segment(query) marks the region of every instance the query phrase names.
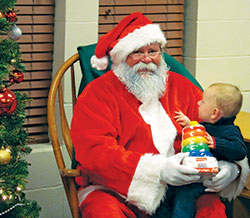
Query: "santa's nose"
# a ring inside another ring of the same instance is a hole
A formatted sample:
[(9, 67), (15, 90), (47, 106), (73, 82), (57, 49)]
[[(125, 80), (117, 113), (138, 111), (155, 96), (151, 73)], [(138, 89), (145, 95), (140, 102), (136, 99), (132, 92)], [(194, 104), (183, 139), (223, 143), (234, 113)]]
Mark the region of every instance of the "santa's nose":
[(147, 53), (144, 53), (144, 55), (141, 59), (142, 62), (147, 64), (148, 63), (152, 62), (152, 60)]

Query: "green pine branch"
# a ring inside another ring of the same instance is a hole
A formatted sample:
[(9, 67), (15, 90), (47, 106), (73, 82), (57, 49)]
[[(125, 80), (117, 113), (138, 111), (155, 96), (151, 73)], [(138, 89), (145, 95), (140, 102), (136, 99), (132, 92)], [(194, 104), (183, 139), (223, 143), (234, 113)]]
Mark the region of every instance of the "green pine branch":
[(25, 71), (25, 67), (21, 59), (21, 53), (19, 49), (19, 45), (17, 42), (10, 39), (3, 39), (5, 40), (0, 40), (0, 80), (4, 80), (4, 79), (8, 78), (9, 74), (11, 70), (10, 66), (11, 66), (16, 69), (23, 72)]
[(8, 22), (7, 19), (3, 18), (0, 18), (0, 35), (7, 35), (9, 30), (12, 25), (12, 23)]
[(8, 9), (13, 9), (16, 3), (16, 0), (1, 0), (0, 3), (0, 11), (3, 12), (8, 11)]

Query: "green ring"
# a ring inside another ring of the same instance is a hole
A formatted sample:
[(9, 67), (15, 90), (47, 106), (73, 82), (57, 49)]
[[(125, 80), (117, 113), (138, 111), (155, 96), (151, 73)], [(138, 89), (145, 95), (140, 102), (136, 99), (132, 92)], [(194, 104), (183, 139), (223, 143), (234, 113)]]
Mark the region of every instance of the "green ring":
[(182, 152), (190, 152), (192, 150), (203, 150), (203, 149), (207, 151), (209, 151), (209, 148), (207, 144), (203, 143), (197, 143), (193, 144), (189, 144), (183, 147), (182, 148)]

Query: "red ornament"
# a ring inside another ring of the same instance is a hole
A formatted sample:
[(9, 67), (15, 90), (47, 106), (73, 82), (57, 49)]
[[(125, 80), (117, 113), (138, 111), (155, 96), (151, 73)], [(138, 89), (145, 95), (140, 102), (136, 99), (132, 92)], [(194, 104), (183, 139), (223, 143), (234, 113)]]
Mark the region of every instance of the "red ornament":
[(18, 71), (19, 70), (14, 70), (13, 73), (12, 72), (9, 76), (9, 81), (12, 83), (18, 83), (22, 82), (24, 77), (22, 72)]
[(13, 22), (16, 21), (17, 17), (17, 15), (15, 11), (14, 10), (10, 10), (6, 12), (5, 13), (5, 17), (9, 22)]
[(16, 110), (17, 104), (17, 100), (15, 94), (10, 90), (6, 88), (0, 90), (0, 115), (12, 115), (15, 110)]

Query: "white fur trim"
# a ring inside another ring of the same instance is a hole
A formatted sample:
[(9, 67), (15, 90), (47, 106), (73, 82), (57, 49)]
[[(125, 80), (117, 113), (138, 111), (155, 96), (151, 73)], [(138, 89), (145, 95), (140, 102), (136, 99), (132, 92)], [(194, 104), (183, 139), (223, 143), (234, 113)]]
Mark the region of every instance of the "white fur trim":
[(247, 177), (249, 173), (249, 168), (248, 161), (247, 157), (241, 161), (235, 161), (237, 164), (241, 166), (241, 174), (240, 178), (236, 180), (231, 183), (220, 193), (221, 197), (227, 198), (230, 202), (233, 198), (234, 199), (240, 194), (243, 189), (247, 179)]
[(152, 134), (153, 141), (155, 146), (160, 153), (161, 154), (167, 157), (174, 155), (174, 149), (173, 145), (177, 132), (177, 131), (171, 120), (157, 98), (146, 103), (144, 103), (139, 107), (139, 111), (145, 122), (150, 125)]
[(142, 156), (139, 162), (134, 175), (128, 191), (127, 200), (138, 207), (140, 209), (145, 211), (150, 214), (152, 214), (160, 204), (161, 200), (164, 199), (166, 184), (164, 184), (160, 181), (161, 177), (160, 177), (162, 169), (163, 169), (166, 157), (159, 155), (146, 154)]
[(109, 61), (107, 56), (101, 57), (103, 58), (97, 58), (95, 55), (91, 57), (90, 62), (92, 67), (98, 70), (105, 70), (107, 68), (108, 64)]
[(135, 29), (135, 30), (119, 40), (118, 42), (110, 52), (111, 59), (113, 63), (117, 65), (123, 61), (125, 61), (127, 56), (132, 52), (142, 47), (150, 44), (156, 42), (160, 43), (162, 48), (166, 45), (166, 41), (165, 37), (158, 24), (149, 24), (137, 29)]

